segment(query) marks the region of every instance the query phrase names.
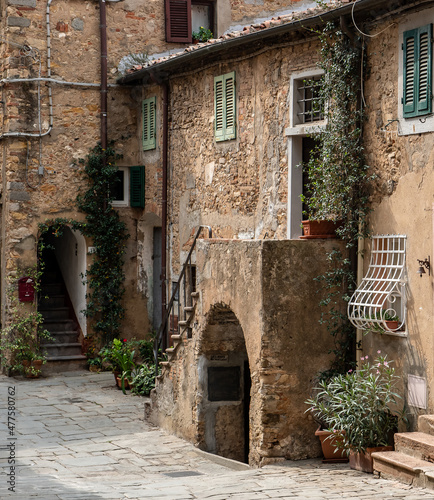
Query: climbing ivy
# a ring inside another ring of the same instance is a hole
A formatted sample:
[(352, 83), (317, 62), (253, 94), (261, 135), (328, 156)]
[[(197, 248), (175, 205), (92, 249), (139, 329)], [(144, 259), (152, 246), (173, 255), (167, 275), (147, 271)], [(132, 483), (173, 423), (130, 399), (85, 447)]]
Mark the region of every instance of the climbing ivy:
[(93, 262), (83, 277), (88, 284), (87, 303), (86, 308), (83, 312), (88, 318), (92, 319), (92, 330), (103, 344), (120, 335), (120, 325), (125, 313), (122, 303), (122, 299), (125, 292), (124, 284), (125, 276), (123, 268), (126, 243), (128, 236), (125, 223), (120, 220), (118, 212), (112, 207), (113, 195), (113, 187), (118, 180), (116, 175), (117, 169), (115, 162), (120, 157), (111, 146), (104, 151), (99, 144), (90, 151), (87, 158), (79, 161), (84, 167), (84, 175), (88, 181), (86, 190), (77, 196), (77, 208), (85, 214), (85, 221), (81, 222), (62, 218), (49, 220), (39, 225), (40, 236), (40, 260), (45, 243), (43, 237), (48, 231), (55, 236), (61, 236), (63, 227), (67, 225), (92, 239), (94, 249)]
[(81, 229), (83, 234), (91, 238), (95, 249), (93, 262), (86, 273), (86, 277), (89, 289), (87, 300), (86, 316), (93, 319), (93, 328), (96, 333), (100, 334), (105, 342), (118, 336), (120, 332), (120, 323), (124, 316), (125, 312), (122, 302), (122, 298), (125, 292), (124, 284), (125, 276), (123, 268), (125, 248), (128, 236), (125, 223), (121, 221), (118, 212), (112, 207), (113, 195), (113, 187), (117, 181), (115, 161), (120, 158), (111, 146), (104, 150), (99, 144), (91, 150), (86, 159), (80, 161), (85, 167), (84, 172), (89, 183), (87, 191), (77, 196), (77, 205), (79, 210), (85, 213), (85, 222)]
[(354, 289), (356, 282), (357, 243), (359, 238), (368, 236), (367, 219), (369, 211), (369, 187), (371, 179), (364, 158), (362, 139), (363, 109), (360, 102), (362, 61), (360, 45), (351, 41), (342, 31), (329, 22), (318, 34), (321, 44), (321, 53), (320, 66), (325, 72), (318, 90), (318, 95), (322, 113), (326, 119), (326, 125), (315, 133), (316, 145), (307, 163), (303, 166), (309, 177), (306, 196), (302, 196), (309, 219), (319, 220), (323, 219), (341, 221), (337, 234), (345, 242), (348, 258), (335, 248), (328, 256), (329, 267), (326, 272), (317, 278), (325, 295), (320, 304), (323, 309), (321, 322), (325, 324), (335, 340), (335, 359), (330, 371), (326, 372), (325, 376), (353, 368), (356, 342), (355, 331), (348, 319), (346, 312), (346, 305)]

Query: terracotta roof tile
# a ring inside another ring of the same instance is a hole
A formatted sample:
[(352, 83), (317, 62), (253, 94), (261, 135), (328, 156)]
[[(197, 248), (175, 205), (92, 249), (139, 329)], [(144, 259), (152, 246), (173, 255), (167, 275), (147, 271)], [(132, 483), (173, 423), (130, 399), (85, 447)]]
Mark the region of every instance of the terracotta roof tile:
[(183, 53), (192, 52), (208, 45), (219, 43), (227, 40), (241, 37), (253, 33), (265, 30), (314, 16), (324, 12), (333, 10), (344, 4), (351, 3), (356, 0), (331, 0), (328, 7), (321, 6), (309, 8), (304, 11), (278, 16), (262, 22), (246, 26), (241, 30), (227, 33), (216, 39), (210, 39), (209, 41), (195, 44), (187, 47), (183, 51), (151, 60), (144, 65), (137, 65), (130, 68), (127, 72), (128, 75), (142, 69), (151, 67), (155, 65), (176, 57)]

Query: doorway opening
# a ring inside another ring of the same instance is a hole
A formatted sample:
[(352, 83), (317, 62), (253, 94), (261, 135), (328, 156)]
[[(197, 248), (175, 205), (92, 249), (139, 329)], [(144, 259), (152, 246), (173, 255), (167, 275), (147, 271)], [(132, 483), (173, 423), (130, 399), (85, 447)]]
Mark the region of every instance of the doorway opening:
[(228, 458), (242, 462), (248, 463), (249, 457), (250, 428), (249, 424), (250, 416), (250, 397), (251, 381), (249, 364), (243, 330), (237, 318), (231, 309), (221, 304), (213, 307), (210, 313), (202, 344), (202, 352), (201, 359), (204, 369), (200, 371), (200, 384), (203, 390), (203, 396), (199, 413), (201, 415), (203, 432), (201, 446), (207, 451)]

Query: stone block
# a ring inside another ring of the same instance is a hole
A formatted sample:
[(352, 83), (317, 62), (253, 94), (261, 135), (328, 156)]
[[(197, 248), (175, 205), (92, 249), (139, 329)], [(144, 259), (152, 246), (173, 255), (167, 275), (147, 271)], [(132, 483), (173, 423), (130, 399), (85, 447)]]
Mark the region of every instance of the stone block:
[(10, 16), (7, 18), (7, 22), (8, 26), (13, 27), (29, 27), (30, 25), (30, 20), (22, 17), (16, 17)]
[(10, 200), (13, 201), (29, 201), (30, 199), (30, 194), (24, 191), (11, 191), (10, 194)]
[(36, 0), (8, 0), (8, 5), (18, 6), (22, 6), (27, 7), (36, 8)]
[(78, 18), (74, 18), (71, 23), (72, 28), (77, 31), (83, 31), (84, 27), (84, 22), (82, 19)]

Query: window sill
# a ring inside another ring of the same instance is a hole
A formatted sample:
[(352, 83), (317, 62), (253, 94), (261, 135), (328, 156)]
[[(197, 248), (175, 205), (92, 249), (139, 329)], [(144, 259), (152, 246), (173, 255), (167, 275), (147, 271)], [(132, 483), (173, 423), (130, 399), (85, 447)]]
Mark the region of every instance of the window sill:
[(301, 124), (294, 127), (287, 127), (285, 130), (285, 136), (304, 136), (321, 132), (325, 128), (326, 124), (325, 120), (316, 122)]

